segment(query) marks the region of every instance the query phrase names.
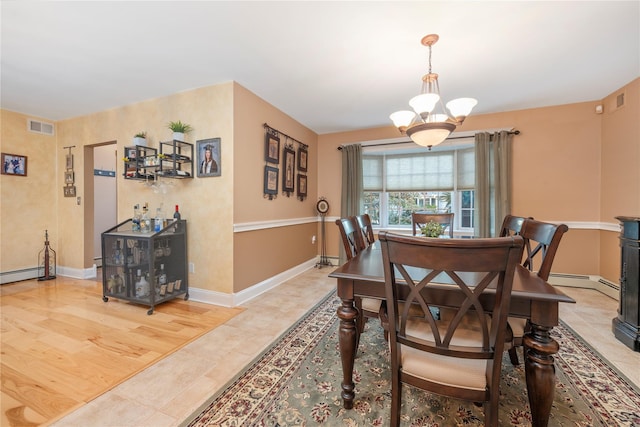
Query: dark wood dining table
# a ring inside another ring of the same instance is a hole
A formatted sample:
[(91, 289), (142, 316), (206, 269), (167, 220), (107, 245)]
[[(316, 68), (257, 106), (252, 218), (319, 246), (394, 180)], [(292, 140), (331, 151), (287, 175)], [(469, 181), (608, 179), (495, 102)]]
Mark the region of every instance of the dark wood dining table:
[[(551, 329), (559, 323), (559, 303), (575, 303), (575, 301), (527, 269), (519, 265), (515, 271), (509, 316), (529, 319), (531, 328), (524, 338), (526, 383), (532, 418), (532, 426), (537, 427), (547, 426), (555, 391), (555, 371), (553, 355), (559, 351), (559, 345), (550, 335)], [(343, 372), (342, 389), (343, 407), (352, 410), (355, 396), (355, 386), (353, 380), (353, 373), (359, 333), (356, 324), (358, 313), (354, 305), (354, 296), (385, 299), (383, 264), (380, 243), (376, 242), (328, 275), (337, 279), (337, 294), (343, 300), (336, 313), (340, 320), (339, 331), (339, 345)], [(457, 307), (464, 297), (452, 285), (444, 283), (434, 283), (431, 291), (437, 305)], [(482, 294), (481, 300), (486, 309), (490, 306), (494, 294), (490, 288)]]

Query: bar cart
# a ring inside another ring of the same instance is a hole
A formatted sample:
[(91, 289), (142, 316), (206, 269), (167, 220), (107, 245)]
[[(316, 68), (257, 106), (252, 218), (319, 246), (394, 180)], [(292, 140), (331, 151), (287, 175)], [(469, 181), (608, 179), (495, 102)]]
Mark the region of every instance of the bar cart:
[(169, 223), (158, 232), (141, 232), (132, 230), (133, 224), (132, 219), (129, 219), (102, 233), (103, 302), (107, 301), (111, 297), (136, 303), (150, 307), (147, 314), (152, 315), (157, 304), (180, 297), (188, 301), (187, 227), (186, 220), (180, 220)]

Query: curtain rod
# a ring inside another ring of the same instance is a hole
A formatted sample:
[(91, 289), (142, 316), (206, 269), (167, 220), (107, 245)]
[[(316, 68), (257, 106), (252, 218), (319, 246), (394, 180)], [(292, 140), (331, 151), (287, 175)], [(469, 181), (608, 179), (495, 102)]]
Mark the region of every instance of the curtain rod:
[[(408, 142), (412, 142), (409, 140), (405, 141), (402, 141), (385, 143), (375, 144), (368, 144), (367, 147), (383, 146), (401, 144)], [(446, 138), (446, 140), (465, 139), (472, 137), (470, 136), (458, 136), (456, 137), (452, 137)], [(521, 133), (518, 129), (513, 131), (509, 131), (508, 134), (517, 135)], [(342, 145), (337, 148), (338, 150), (342, 150), (343, 146)]]
[(279, 135), (286, 137), (286, 138), (298, 143), (299, 144), (306, 148), (308, 147), (308, 145), (303, 143), (300, 141), (276, 129), (270, 126), (266, 123), (264, 123), (263, 126), (264, 128), (268, 129), (273, 132), (277, 133)]

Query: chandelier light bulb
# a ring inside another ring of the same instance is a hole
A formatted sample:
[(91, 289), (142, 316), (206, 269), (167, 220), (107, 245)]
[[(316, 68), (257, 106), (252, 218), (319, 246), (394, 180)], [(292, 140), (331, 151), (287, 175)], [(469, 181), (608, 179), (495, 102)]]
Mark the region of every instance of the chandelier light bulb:
[(409, 102), (409, 104), (414, 110), (418, 115), (422, 116), (426, 113), (431, 113), (440, 99), (440, 95), (433, 93), (426, 93), (415, 96)]
[(446, 106), (449, 110), (452, 116), (455, 118), (468, 116), (477, 103), (477, 100), (472, 98), (460, 98), (449, 101)]
[(401, 110), (403, 111), (398, 111), (391, 114), (390, 118), (393, 122), (395, 126), (401, 130), (401, 132), (405, 132), (401, 129), (407, 130), (405, 129), (410, 126), (413, 121), (415, 117), (415, 112), (407, 110)]

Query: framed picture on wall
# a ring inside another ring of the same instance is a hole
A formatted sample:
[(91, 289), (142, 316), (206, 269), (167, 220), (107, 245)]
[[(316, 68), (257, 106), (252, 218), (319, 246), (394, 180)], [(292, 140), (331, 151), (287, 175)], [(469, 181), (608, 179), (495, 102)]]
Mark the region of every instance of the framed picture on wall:
[(2, 168), (1, 172), (2, 174), (18, 176), (27, 176), (27, 156), (18, 155), (14, 154), (2, 153), (1, 156)]
[(67, 154), (66, 157), (66, 169), (73, 169), (73, 154)]
[(303, 198), (307, 196), (307, 176), (302, 174), (297, 174), (297, 194), (298, 198)]
[(295, 185), (295, 152), (293, 149), (286, 147), (283, 151), (283, 191), (286, 192), (293, 192)]
[(63, 187), (64, 195), (64, 197), (75, 197), (76, 195), (76, 187), (72, 185), (68, 185)]
[(272, 163), (278, 164), (280, 159), (279, 155), (280, 151), (280, 141), (279, 137), (268, 132), (267, 131), (265, 138), (265, 161)]
[(308, 154), (307, 147), (305, 146), (300, 146), (298, 150), (298, 170), (302, 172), (307, 172), (307, 162)]
[(64, 172), (65, 184), (73, 184), (74, 182), (74, 171), (70, 170)]
[(278, 176), (279, 172), (278, 168), (273, 167), (269, 166), (265, 166), (264, 175), (264, 194), (271, 195), (277, 195), (278, 191)]
[(221, 176), (221, 138), (210, 138), (212, 139), (198, 140), (196, 144), (197, 148), (198, 161), (197, 166), (198, 169), (197, 174), (198, 177), (208, 177)]

